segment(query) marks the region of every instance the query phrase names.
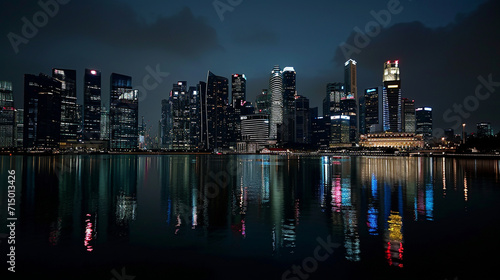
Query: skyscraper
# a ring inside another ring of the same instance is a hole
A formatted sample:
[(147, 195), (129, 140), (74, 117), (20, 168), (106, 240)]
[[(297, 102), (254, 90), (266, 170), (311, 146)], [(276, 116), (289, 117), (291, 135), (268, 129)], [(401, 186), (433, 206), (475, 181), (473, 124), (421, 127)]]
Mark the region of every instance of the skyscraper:
[(346, 115), (350, 116), (350, 123), (351, 121), (350, 130), (350, 142), (356, 142), (358, 138), (359, 130), (358, 131), (359, 123), (358, 125), (359, 117), (359, 103), (357, 91), (357, 61), (350, 59), (345, 62), (344, 73), (344, 77), (345, 97), (347, 100), (351, 100), (355, 101), (351, 104), (351, 102), (346, 102), (350, 105), (343, 108), (349, 108), (348, 111), (343, 110), (343, 115)]
[(397, 60), (395, 61), (388, 61), (384, 63), (383, 86), (383, 117), (384, 131), (395, 132), (402, 132), (402, 124), (401, 85), (400, 76), (399, 61)]
[(369, 88), (365, 90), (364, 98), (365, 118), (365, 133), (372, 133), (376, 132), (376, 126), (380, 124), (379, 119), (379, 88)]
[(275, 65), (271, 73), (269, 83), (269, 87), (271, 94), (272, 105), (271, 105), (270, 128), (270, 139), (276, 140), (278, 135), (278, 128), (283, 122), (283, 85), (282, 72), (279, 65)]
[(331, 131), (330, 140), (330, 147), (334, 147), (339, 144), (347, 144), (351, 142), (350, 136), (351, 132), (350, 130), (351, 122), (349, 116), (341, 115), (337, 115), (333, 116), (330, 116), (330, 133)]
[(193, 150), (198, 150), (202, 148), (202, 117), (201, 88), (201, 84), (196, 84), (198, 85), (189, 87), (188, 93), (190, 98), (189, 111), (190, 124), (189, 129), (189, 138), (190, 148)]
[(15, 127), (16, 131), (15, 136), (15, 147), (23, 148), (23, 143), (24, 123), (24, 109), (16, 109), (15, 118)]
[(218, 76), (209, 71), (207, 78), (206, 103), (206, 124), (207, 122), (206, 131), (207, 143), (206, 147), (210, 150), (215, 150), (228, 147), (230, 135), (228, 135), (229, 125), (228, 126), (229, 112), (228, 85), (228, 79), (224, 77)]
[(282, 72), (283, 92), (283, 122), (280, 133), (282, 137), (281, 141), (284, 143), (293, 143), (296, 139), (295, 134), (296, 130), (295, 117), (296, 110), (295, 109), (295, 96), (297, 95), (296, 84), (296, 73), (293, 67), (285, 67)]
[(255, 115), (249, 115), (241, 116), (241, 123), (242, 141), (250, 142), (254, 142), (258, 144), (258, 149), (262, 148), (266, 145), (269, 138), (269, 119), (268, 115), (259, 114)]
[(421, 107), (416, 109), (416, 133), (419, 134), (423, 134), (424, 138), (424, 140), (430, 140), (432, 137), (433, 127), (432, 108), (428, 107)]
[(13, 94), (12, 87), (12, 83), (7, 81), (0, 81), (0, 147), (14, 147), (15, 145), (16, 132), (15, 125), (15, 112)]
[(25, 148), (44, 148), (48, 149), (55, 148), (59, 148), (60, 136), (61, 108), (61, 82), (44, 74), (40, 74), (37, 76), (29, 74), (25, 74), (24, 79), (24, 123), (23, 144)]
[(187, 83), (186, 81), (180, 81), (174, 84), (170, 93), (170, 99), (172, 103), (172, 115), (171, 115), (173, 123), (172, 132), (172, 149), (177, 150), (185, 150), (189, 149), (190, 135), (190, 97), (188, 92)]
[(403, 132), (411, 133), (415, 133), (416, 131), (416, 124), (415, 107), (414, 100), (410, 100), (406, 98), (402, 98), (402, 128)]
[(295, 117), (294, 121), (295, 125), (294, 138), (294, 143), (298, 143), (305, 144), (310, 142), (309, 136), (310, 135), (309, 128), (310, 123), (309, 116), (309, 99), (298, 94), (295, 98), (295, 112), (294, 117)]
[(232, 74), (232, 105), (235, 110), (236, 115), (240, 115), (241, 113), (241, 108), (243, 105), (243, 103), (246, 99), (246, 76), (243, 74)]
[(84, 80), (83, 120), (83, 136), (84, 140), (99, 140), (101, 135), (100, 131), (101, 107), (101, 73), (99, 70), (89, 69), (85, 69)]
[(137, 148), (138, 144), (138, 94), (137, 90), (132, 89), (132, 78), (129, 76), (113, 73), (112, 72), (110, 79), (110, 113), (111, 149), (129, 150)]
[(335, 83), (328, 83), (326, 87), (326, 96), (323, 103), (323, 117), (329, 117), (329, 116), (341, 114), (341, 109), (340, 102), (343, 96), (345, 98), (344, 88), (344, 84), (337, 82)]
[(272, 99), (272, 95), (268, 93), (268, 89), (263, 89), (261, 94), (258, 95), (256, 99), (256, 113), (259, 114), (265, 114), (270, 116), (271, 112)]
[(491, 126), (491, 123), (487, 122), (476, 123), (477, 132), (477, 136), (480, 137), (487, 137), (495, 135)]
[(65, 143), (70, 142), (76, 143), (77, 139), (77, 135), (78, 125), (76, 118), (77, 112), (77, 104), (76, 81), (76, 70), (63, 69), (53, 68), (52, 71), (52, 77), (56, 79), (61, 82), (61, 125), (60, 129), (61, 129), (60, 141), (65, 144)]

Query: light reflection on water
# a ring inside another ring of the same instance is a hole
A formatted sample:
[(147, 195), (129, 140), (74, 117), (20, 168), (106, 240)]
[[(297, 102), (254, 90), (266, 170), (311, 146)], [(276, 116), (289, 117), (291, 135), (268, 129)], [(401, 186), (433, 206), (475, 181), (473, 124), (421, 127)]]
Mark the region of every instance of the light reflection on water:
[[(406, 249), (409, 241), (407, 225), (418, 231), (418, 225), (438, 225), (443, 222), (451, 205), (459, 218), (470, 210), (470, 203), (484, 196), (481, 192), (499, 188), (499, 162), (494, 160), (467, 160), (436, 158), (368, 157), (310, 157), (294, 159), (266, 155), (230, 156), (122, 156), (1, 157), (2, 170), (15, 168), (18, 175), (18, 197), (21, 202), (20, 219), (27, 237), (35, 237), (29, 244), (34, 247), (47, 243), (53, 246), (79, 246), (88, 253), (95, 254), (102, 248), (117, 246), (123, 247), (188, 248), (220, 255), (291, 260), (304, 258), (314, 247), (315, 237), (331, 235), (333, 240), (344, 245), (340, 251), (345, 261), (353, 263), (381, 259), (389, 266), (406, 267), (411, 257)], [(1, 199), (5, 200), (6, 192), (2, 190)]]

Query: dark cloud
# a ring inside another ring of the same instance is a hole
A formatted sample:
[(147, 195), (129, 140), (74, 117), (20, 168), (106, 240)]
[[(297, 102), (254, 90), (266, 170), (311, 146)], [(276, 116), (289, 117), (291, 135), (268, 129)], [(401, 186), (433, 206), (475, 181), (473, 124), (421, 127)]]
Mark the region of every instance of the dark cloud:
[[(482, 5), (475, 11), (467, 15), (461, 15), (456, 18), (455, 22), (444, 27), (435, 29), (429, 28), (418, 22), (405, 23), (397, 24), (384, 30), (378, 35), (371, 38), (368, 45), (351, 56), (358, 61), (358, 91), (368, 87), (380, 85), (382, 81), (382, 69), (384, 61), (396, 59), (400, 59), (403, 96), (416, 100), (417, 105), (434, 107), (434, 118), (436, 127), (445, 128), (455, 126), (459, 119), (471, 126), (480, 121), (496, 121), (497, 116), (492, 116), (490, 112), (495, 112), (500, 101), (499, 95), (500, 87), (486, 100), (480, 100), (478, 105), (473, 102), (475, 90), (480, 82), (477, 78), (481, 76), (488, 80), (488, 75), (492, 75), (494, 81), (500, 82), (500, 58), (499, 54), (500, 44), (500, 18), (496, 15), (500, 9), (500, 2), (492, 0)], [(339, 68), (345, 62), (345, 56), (341, 46), (336, 51), (334, 59)], [(466, 114), (455, 113), (454, 104), (463, 105), (465, 101), (471, 103), (464, 105)], [(346, 42), (351, 46), (356, 47), (355, 41), (357, 34), (352, 33)], [(444, 116), (446, 111), (451, 109), (453, 113)], [(494, 123), (496, 131), (499, 127), (500, 123)], [(460, 118), (451, 118), (456, 115)], [(475, 107), (475, 110), (467, 110)]]
[[(88, 40), (97, 44), (106, 45), (123, 49), (127, 48), (143, 50), (161, 50), (170, 53), (185, 56), (199, 56), (221, 48), (217, 40), (217, 34), (214, 28), (207, 24), (203, 18), (194, 16), (189, 8), (185, 8), (176, 14), (169, 17), (159, 17), (151, 23), (146, 23), (146, 19), (141, 19), (127, 4), (115, 0), (111, 1), (92, 1), (72, 1), (64, 5), (59, 5), (58, 12), (51, 17), (43, 27), (38, 28), (38, 34), (32, 39), (38, 47), (57, 44), (66, 40)], [(32, 22), (33, 16), (39, 11), (43, 11), (43, 8), (32, 1), (10, 1), (9, 6), (10, 12), (4, 14), (4, 20), (10, 24), (0, 26), (1, 34), (7, 34), (12, 32), (22, 36), (22, 29), (23, 23), (21, 19), (25, 17)], [(27, 43), (19, 46), (20, 53), (28, 48)], [(3, 47), (7, 42), (12, 54), (13, 49), (9, 41), (5, 39)]]

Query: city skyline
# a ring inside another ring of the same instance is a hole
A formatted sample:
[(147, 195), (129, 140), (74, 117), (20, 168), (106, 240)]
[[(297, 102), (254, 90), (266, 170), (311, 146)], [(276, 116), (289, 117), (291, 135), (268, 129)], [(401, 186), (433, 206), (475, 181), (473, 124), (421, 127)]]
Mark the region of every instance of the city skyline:
[[(244, 73), (247, 78), (247, 98), (252, 101), (268, 83), (268, 70), (275, 64), (293, 66), (297, 72), (297, 90), (299, 95), (309, 97), (312, 107), (321, 107), (325, 84), (343, 80), (343, 71), (340, 67), (347, 60), (340, 47), (343, 42), (360, 49), (351, 55), (358, 63), (358, 95), (367, 88), (378, 86), (380, 79), (380, 61), (398, 58), (403, 66), (404, 97), (416, 100), (415, 106), (434, 106), (436, 126), (443, 129), (454, 126), (459, 122), (475, 123), (484, 121), (489, 112), (493, 112), (498, 97), (492, 93), (487, 102), (480, 102), (478, 109), (460, 114), (455, 112), (454, 104), (463, 105), (467, 97), (474, 94), (476, 88), (483, 81), (497, 81), (497, 57), (492, 51), (498, 43), (496, 35), (472, 40), (482, 34), (472, 34), (465, 25), (497, 34), (490, 27), (496, 18), (491, 15), (497, 4), (492, 1), (456, 1), (452, 6), (441, 3), (424, 8), (427, 4), (402, 1), (398, 7), (401, 12), (392, 14), (388, 23), (378, 35), (369, 37), (369, 45), (356, 45), (356, 27), (362, 30), (388, 7), (389, 2), (367, 3), (365, 8), (361, 9), (333, 3), (310, 4), (310, 9), (322, 15), (333, 10), (345, 12), (337, 16), (342, 24), (338, 27), (326, 23), (323, 17), (309, 23), (305, 20), (289, 21), (290, 30), (296, 30), (297, 35), (291, 36), (295, 43), (290, 44), (286, 31), (270, 27), (267, 33), (262, 31), (262, 24), (254, 28), (249, 26), (233, 32), (233, 22), (240, 16), (245, 23), (252, 23), (249, 17), (261, 4), (243, 2), (231, 12), (226, 12), (222, 22), (211, 2), (175, 3), (163, 4), (153, 1), (143, 6), (125, 1), (91, 4), (101, 13), (114, 9), (113, 14), (133, 13), (145, 18), (152, 25), (143, 27), (147, 36), (152, 26), (161, 27), (180, 18), (185, 19), (187, 27), (179, 27), (180, 32), (188, 27), (206, 31), (199, 39), (210, 37), (202, 46), (185, 47), (192, 41), (191, 36), (169, 37), (172, 28), (166, 28), (163, 44), (175, 38), (177, 49), (172, 46), (158, 51), (159, 42), (142, 36), (143, 42), (128, 48), (118, 46), (99, 35), (110, 29), (99, 13), (84, 31), (74, 24), (84, 22), (81, 16), (73, 14), (82, 4), (73, 2), (60, 6), (59, 13), (50, 19), (27, 44), (21, 43), (16, 54), (7, 36), (0, 44), (0, 49), (5, 55), (7, 68), (0, 70), (1, 79), (13, 82), (16, 107), (22, 104), (22, 74), (27, 73), (47, 73), (53, 66), (65, 69), (77, 69), (77, 84), (82, 84), (81, 68), (100, 69), (105, 77), (113, 72), (126, 73), (135, 78), (136, 85), (146, 89), (146, 95), (141, 103), (139, 115), (151, 122), (160, 118), (159, 111), (151, 109), (169, 93), (171, 83), (179, 80), (196, 81), (203, 80), (207, 69), (227, 78), (234, 73)], [(12, 33), (21, 34), (22, 16), (30, 20), (33, 14), (42, 8), (36, 5), (19, 6), (11, 2), (5, 18), (13, 23), (2, 27), (6, 34)], [(451, 42), (456, 38), (461, 38), (460, 44), (465, 46), (446, 55), (441, 55), (443, 49), (452, 49), (451, 45), (441, 43), (439, 36)], [(82, 36), (82, 32), (86, 36), (81, 47), (73, 47), (71, 42), (59, 39), (69, 35)], [(288, 16), (277, 14), (282, 21), (300, 12), (296, 1), (291, 1)], [(238, 45), (243, 39), (247, 41), (270, 33), (271, 40), (260, 41), (256, 38), (254, 44)], [(304, 42), (316, 42), (326, 31), (328, 35), (324, 43), (316, 43), (314, 48), (304, 48)], [(405, 34), (428, 34), (424, 37), (413, 36), (429, 44), (421, 44)], [(153, 3), (159, 17), (149, 17), (146, 11), (153, 9)], [(498, 130), (498, 120), (490, 120), (494, 129)], [(83, 89), (78, 85), (77, 90), (80, 103)], [(123, 28), (134, 26), (135, 22), (126, 21)], [(42, 57), (35, 54), (41, 48), (47, 54)], [(311, 30), (313, 38), (306, 37), (305, 30)], [(103, 84), (103, 92), (109, 92), (109, 85)], [(60, 26), (74, 27), (70, 33)], [(435, 99), (436, 94), (442, 94), (448, 98)], [(454, 63), (450, 54), (461, 59)], [(117, 3), (125, 3), (121, 9), (116, 9)], [(51, 47), (45, 47), (45, 41), (50, 39)], [(452, 113), (442, 117), (450, 108)], [(147, 75), (153, 76), (144, 84)], [(262, 52), (269, 53), (263, 56), (256, 56)], [(142, 50), (151, 50), (146, 55)], [(153, 78), (154, 72), (161, 74)], [(67, 21), (73, 17), (76, 22)], [(441, 27), (448, 27), (445, 33)], [(278, 3), (269, 3), (272, 7)], [(445, 72), (449, 75), (438, 75)]]

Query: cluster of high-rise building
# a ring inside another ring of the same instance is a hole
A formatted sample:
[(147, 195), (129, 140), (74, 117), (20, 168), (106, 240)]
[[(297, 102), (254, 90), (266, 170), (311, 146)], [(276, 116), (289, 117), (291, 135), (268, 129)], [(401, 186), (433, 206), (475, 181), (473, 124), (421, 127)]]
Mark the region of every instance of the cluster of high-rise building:
[(27, 149), (54, 149), (85, 148), (123, 150), (130, 150), (138, 148), (138, 91), (132, 88), (132, 80), (130, 76), (112, 73), (110, 79), (110, 99), (109, 110), (104, 107), (101, 100), (101, 71), (93, 69), (85, 69), (83, 91), (83, 106), (77, 103), (77, 93), (76, 70), (53, 68), (51, 76), (44, 74), (35, 75), (29, 74), (24, 74), (24, 109), (14, 109), (12, 82), (0, 82), (0, 106), (2, 107), (0, 129), (2, 130), (1, 147), (17, 147)]
[[(217, 151), (256, 152), (264, 148), (303, 148), (320, 150), (351, 147), (358, 145), (367, 147), (420, 148), (431, 139), (433, 130), (432, 107), (415, 107), (415, 100), (403, 98), (399, 60), (388, 61), (383, 64), (382, 83), (358, 93), (357, 78), (357, 61), (350, 59), (344, 63), (344, 80), (328, 83), (323, 101), (322, 116), (318, 116), (318, 107), (311, 108), (307, 98), (298, 94), (296, 83), (296, 72), (294, 68), (275, 65), (270, 72), (268, 88), (262, 90), (253, 104), (247, 98), (247, 77), (243, 74), (232, 74), (230, 79), (208, 72), (206, 80), (190, 86), (186, 81), (179, 81), (173, 85), (167, 97), (161, 101), (161, 114), (157, 138), (160, 149), (175, 151)], [(133, 88), (131, 76), (112, 73), (110, 77), (110, 101), (108, 107), (103, 106), (101, 98), (101, 71), (93, 69), (85, 69), (83, 91), (83, 106), (77, 103), (76, 70), (53, 68), (51, 76), (25, 74), (24, 79), (24, 109), (14, 109), (12, 82), (0, 81), (0, 147), (22, 147), (26, 149), (61, 149), (78, 147), (119, 150), (145, 149), (148, 131), (143, 120), (139, 126), (138, 103), (138, 91)], [(480, 123), (478, 127), (478, 135), (492, 135), (490, 123)]]

